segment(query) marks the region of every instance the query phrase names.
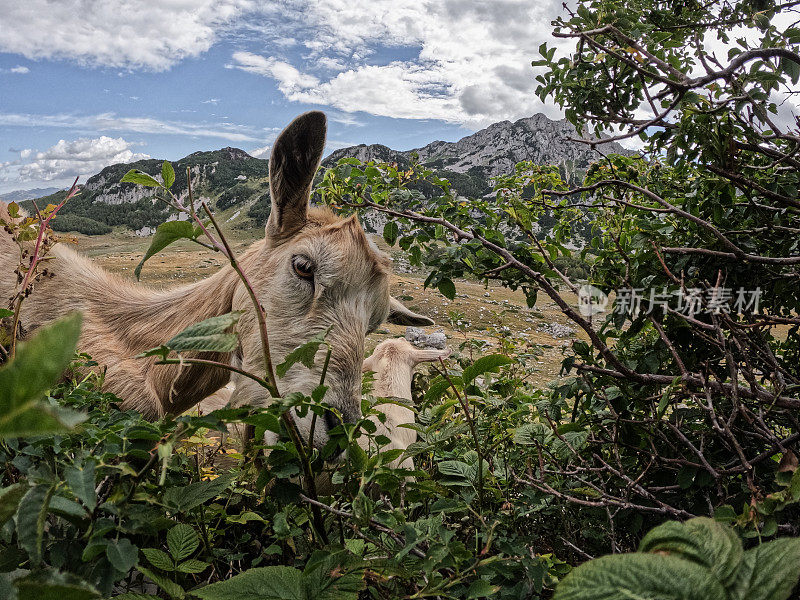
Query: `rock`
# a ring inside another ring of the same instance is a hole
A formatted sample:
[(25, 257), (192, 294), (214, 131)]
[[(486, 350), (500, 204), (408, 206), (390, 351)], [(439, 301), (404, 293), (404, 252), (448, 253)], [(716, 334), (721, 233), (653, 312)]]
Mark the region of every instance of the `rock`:
[(423, 329), (409, 326), (406, 330), (405, 339), (416, 346), (421, 347), (430, 347), (438, 349), (445, 349), (447, 341), (446, 336), (443, 331), (438, 331), (431, 334), (426, 334)]
[(554, 323), (544, 324), (538, 328), (539, 331), (550, 334), (555, 339), (568, 337), (572, 337), (575, 332), (575, 329), (569, 326), (553, 322)]

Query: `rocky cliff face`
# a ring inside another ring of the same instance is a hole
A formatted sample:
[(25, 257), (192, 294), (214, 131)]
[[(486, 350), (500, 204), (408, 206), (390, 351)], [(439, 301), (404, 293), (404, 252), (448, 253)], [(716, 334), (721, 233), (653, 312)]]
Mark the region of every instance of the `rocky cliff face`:
[[(322, 163), (327, 167), (344, 157), (353, 157), (364, 160), (408, 162), (415, 152), (420, 161), (430, 167), (448, 172), (468, 174), (488, 182), (491, 177), (506, 173), (511, 173), (518, 162), (528, 160), (544, 165), (556, 165), (561, 167), (563, 176), (573, 179), (582, 175), (591, 163), (599, 159), (600, 155), (589, 146), (572, 140), (580, 137), (572, 125), (565, 120), (553, 121), (541, 113), (515, 122), (502, 121), (455, 142), (435, 141), (423, 147), (407, 151), (395, 151), (381, 145), (362, 145), (336, 150)], [(600, 143), (597, 148), (603, 153), (627, 153), (618, 143)], [(582, 139), (596, 139), (588, 136)]]

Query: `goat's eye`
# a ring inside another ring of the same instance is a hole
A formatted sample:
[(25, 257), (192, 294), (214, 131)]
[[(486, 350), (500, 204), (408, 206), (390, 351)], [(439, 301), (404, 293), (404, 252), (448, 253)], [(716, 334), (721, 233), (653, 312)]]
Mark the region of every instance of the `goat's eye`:
[(292, 259), (292, 266), (295, 273), (300, 278), (308, 280), (313, 280), (314, 274), (312, 262), (308, 258), (301, 256), (294, 256)]

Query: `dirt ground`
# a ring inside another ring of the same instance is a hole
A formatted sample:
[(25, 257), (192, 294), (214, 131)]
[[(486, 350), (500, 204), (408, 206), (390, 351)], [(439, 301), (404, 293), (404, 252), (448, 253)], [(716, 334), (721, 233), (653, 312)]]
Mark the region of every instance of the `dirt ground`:
[[(391, 293), (412, 309), (430, 317), (436, 322), (436, 326), (426, 329), (428, 333), (441, 330), (447, 335), (449, 345), (455, 349), (467, 339), (483, 341), (487, 352), (497, 348), (500, 336), (512, 334), (520, 344), (529, 343), (538, 347), (541, 354), (534, 359), (535, 383), (543, 385), (557, 377), (565, 348), (576, 338), (586, 339), (585, 333), (581, 331), (557, 338), (541, 329), (548, 324), (557, 323), (575, 328), (546, 295), (540, 294), (535, 307), (528, 310), (522, 291), (514, 292), (496, 285), (485, 286), (479, 283), (461, 280), (456, 281), (457, 297), (451, 302), (436, 290), (423, 288), (426, 273), (399, 273), (392, 276)], [(225, 263), (221, 256), (189, 242), (174, 244), (150, 259), (143, 268), (141, 284), (160, 287), (189, 283), (209, 276)], [(134, 279), (133, 271), (150, 243), (150, 238), (138, 238), (132, 235), (115, 233), (101, 236), (76, 236), (78, 249), (112, 272)], [(405, 327), (387, 324), (368, 338), (368, 348), (372, 348), (383, 339), (405, 335)], [(230, 238), (235, 251), (240, 252), (255, 240), (255, 234), (232, 232)], [(576, 301), (573, 294), (565, 294), (565, 298), (574, 305)]]

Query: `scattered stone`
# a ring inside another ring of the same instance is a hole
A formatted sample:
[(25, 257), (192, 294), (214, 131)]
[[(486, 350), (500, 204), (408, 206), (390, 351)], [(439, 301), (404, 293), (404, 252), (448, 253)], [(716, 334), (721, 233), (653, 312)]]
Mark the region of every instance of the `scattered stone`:
[(554, 323), (544, 324), (537, 329), (540, 331), (549, 334), (555, 339), (568, 337), (572, 337), (575, 332), (575, 329), (569, 326), (553, 322)]
[(406, 330), (405, 339), (416, 346), (421, 347), (430, 347), (440, 349), (445, 349), (447, 341), (446, 336), (443, 331), (438, 331), (431, 334), (426, 334), (423, 329), (409, 326)]

